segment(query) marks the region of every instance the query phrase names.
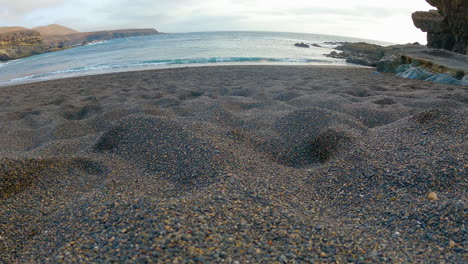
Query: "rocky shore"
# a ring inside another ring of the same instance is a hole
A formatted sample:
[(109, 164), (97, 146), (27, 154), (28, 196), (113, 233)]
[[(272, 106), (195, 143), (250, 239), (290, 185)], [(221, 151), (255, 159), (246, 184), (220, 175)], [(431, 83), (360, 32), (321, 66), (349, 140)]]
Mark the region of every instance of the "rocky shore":
[(45, 27), (39, 27), (31, 30), (20, 28), (0, 28), (0, 61), (4, 61), (22, 58), (43, 53), (50, 52), (73, 47), (86, 44), (93, 41), (98, 41), (129, 37), (150, 35), (159, 34), (155, 29), (131, 29), (91, 32), (81, 33), (71, 29), (58, 25), (50, 25)]
[(468, 58), (467, 54), (468, 40), (468, 32), (466, 28), (468, 24), (468, 19), (466, 15), (468, 11), (468, 2), (460, 0), (450, 0), (446, 1), (434, 0), (425, 0), (439, 9), (426, 12), (415, 12), (412, 16), (415, 26), (428, 33), (427, 38), (428, 42), (427, 46), (423, 46), (418, 43), (402, 45), (395, 45), (386, 47), (365, 43), (339, 43), (337, 50), (325, 55), (329, 57), (344, 59), (349, 63), (367, 66), (376, 67), (379, 72), (392, 72), (401, 77), (424, 80), (448, 84), (468, 86)]
[(461, 54), (445, 50), (429, 48), (418, 44), (396, 45), (386, 47), (365, 43), (343, 43), (336, 48), (339, 52), (334, 51), (325, 55), (330, 57), (344, 59), (349, 63), (367, 66), (376, 67), (378, 72), (388, 72), (395, 73), (402, 77), (439, 82), (447, 84), (468, 86), (468, 56)]

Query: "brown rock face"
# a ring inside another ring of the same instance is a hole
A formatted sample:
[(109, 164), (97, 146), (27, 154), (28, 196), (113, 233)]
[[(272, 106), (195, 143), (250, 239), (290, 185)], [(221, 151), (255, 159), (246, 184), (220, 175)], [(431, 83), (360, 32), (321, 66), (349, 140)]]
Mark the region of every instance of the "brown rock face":
[(37, 31), (29, 30), (23, 30), (19, 31), (11, 32), (0, 34), (0, 61), (20, 58), (42, 53), (46, 52), (48, 49), (43, 43), (43, 41), (40, 35)]
[(432, 10), (428, 12), (415, 12), (412, 16), (415, 26), (427, 33), (428, 47), (444, 49), (464, 54), (468, 54), (468, 0), (425, 0), (431, 5), (438, 8), (438, 10)]

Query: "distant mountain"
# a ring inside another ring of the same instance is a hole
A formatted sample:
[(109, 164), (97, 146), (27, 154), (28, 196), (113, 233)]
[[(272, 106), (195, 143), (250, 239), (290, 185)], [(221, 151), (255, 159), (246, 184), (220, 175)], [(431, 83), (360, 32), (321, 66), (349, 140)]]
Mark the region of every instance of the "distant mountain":
[(5, 33), (17, 31), (28, 30), (27, 28), (21, 27), (0, 27), (0, 34)]
[(51, 24), (51, 25), (32, 28), (32, 30), (38, 31), (42, 36), (55, 35), (64, 35), (76, 33), (80, 33), (81, 32), (56, 24)]
[(159, 34), (157, 30), (151, 28), (147, 29), (130, 29), (87, 32), (82, 33), (72, 29), (56, 24), (46, 26), (38, 27), (31, 29), (20, 27), (0, 27), (0, 61), (4, 61), (21, 58), (43, 53), (65, 49), (86, 44), (95, 41), (100, 41), (121, 38), (150, 35)]

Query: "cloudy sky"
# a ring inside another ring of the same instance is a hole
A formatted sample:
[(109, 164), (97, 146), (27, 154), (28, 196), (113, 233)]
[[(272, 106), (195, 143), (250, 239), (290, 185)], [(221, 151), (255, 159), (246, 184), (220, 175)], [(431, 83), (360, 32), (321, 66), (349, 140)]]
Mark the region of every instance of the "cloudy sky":
[(17, 26), (32, 27), (56, 23), (81, 31), (90, 31), (108, 29), (151, 27), (163, 32), (188, 32), (211, 31), (247, 30), (315, 33), (356, 37), (401, 43), (418, 41), (425, 44), (425, 34), (414, 27), (411, 18), (411, 13), (420, 10), (428, 10), (433, 8), (423, 0), (258, 0), (0, 0), (0, 26)]

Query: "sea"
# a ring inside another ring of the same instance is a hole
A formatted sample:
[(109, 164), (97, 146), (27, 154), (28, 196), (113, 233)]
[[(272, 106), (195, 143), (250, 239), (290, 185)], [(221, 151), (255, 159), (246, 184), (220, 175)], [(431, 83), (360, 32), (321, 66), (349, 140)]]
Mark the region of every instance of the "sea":
[[(134, 71), (165, 68), (225, 65), (339, 65), (344, 66), (349, 65), (342, 59), (336, 59), (323, 56), (334, 50), (338, 42), (358, 42), (362, 41), (386, 46), (392, 43), (363, 39), (329, 35), (298, 33), (272, 32), (253, 32), (207, 32), (162, 34), (146, 36), (125, 38), (91, 43), (87, 45), (60, 51), (37, 55), (17, 60), (0, 63), (0, 86), (88, 75), (127, 71)], [(299, 42), (318, 45), (308, 48), (300, 48), (293, 45)]]

